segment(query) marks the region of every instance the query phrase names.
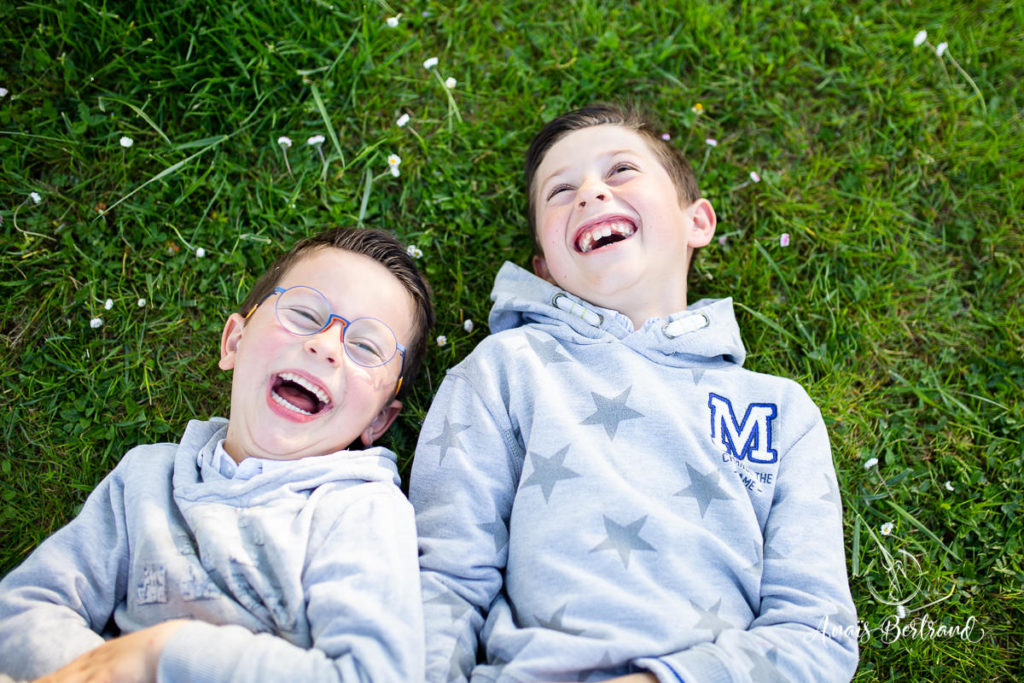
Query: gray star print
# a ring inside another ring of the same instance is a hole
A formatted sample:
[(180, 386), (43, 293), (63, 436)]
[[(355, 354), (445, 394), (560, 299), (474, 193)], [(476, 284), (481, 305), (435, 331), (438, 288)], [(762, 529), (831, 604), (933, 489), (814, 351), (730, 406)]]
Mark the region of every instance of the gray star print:
[(445, 591), (429, 599), (424, 601), (424, 605), (437, 604), (449, 607), (451, 611), (451, 616), (452, 620), (456, 620), (463, 614), (470, 609), (470, 605), (456, 596), (453, 592)]
[(756, 575), (760, 573), (763, 565), (763, 561), (761, 556), (762, 548), (756, 541), (751, 541), (753, 548), (754, 560), (750, 565), (745, 568), (745, 570)]
[(608, 675), (625, 675), (629, 671), (624, 667), (615, 665), (615, 660), (613, 660), (609, 652), (605, 651), (604, 655), (598, 663), (596, 668), (591, 670), (581, 672), (577, 677), (577, 681), (584, 682), (592, 680), (607, 680)]
[(444, 425), (441, 434), (427, 443), (427, 445), (436, 445), (440, 447), (439, 466), (447, 455), (449, 449), (455, 449), (465, 451), (459, 439), (458, 434), (470, 428), (471, 425), (451, 424), (447, 418), (444, 419)]
[(821, 500), (834, 504), (841, 516), (842, 511), (840, 494), (837, 486), (828, 474), (822, 473), (822, 475), (825, 479), (828, 488), (827, 492), (820, 497)]
[(534, 352), (543, 362), (545, 366), (551, 363), (567, 362), (571, 359), (561, 351), (561, 347), (556, 340), (552, 339), (546, 341), (542, 341), (531, 334), (526, 334), (527, 341), (532, 348)]
[(620, 422), (644, 417), (645, 415), (628, 407), (626, 402), (632, 387), (630, 387), (614, 398), (607, 397), (591, 392), (596, 408), (595, 412), (579, 424), (585, 425), (598, 424), (604, 426), (609, 439), (613, 439)]
[(690, 481), (690, 485), (674, 494), (674, 496), (691, 497), (697, 502), (702, 519), (707, 509), (712, 501), (716, 499), (727, 501), (731, 499), (718, 484), (719, 472), (714, 470), (707, 475), (703, 475), (688, 463), (686, 465)]
[(777, 526), (765, 532), (764, 543), (764, 559), (786, 559), (788, 556), (779, 551), (776, 546), (776, 538), (780, 530)]
[(521, 489), (534, 485), (540, 486), (546, 503), (548, 502), (553, 488), (558, 481), (579, 477), (579, 474), (563, 465), (569, 446), (567, 445), (553, 455), (546, 458), (535, 453), (529, 453), (533, 469), (532, 473), (523, 483)]
[(581, 629), (572, 629), (563, 625), (563, 618), (567, 605), (565, 603), (557, 609), (549, 619), (545, 620), (535, 617), (535, 620), (538, 625), (545, 628), (558, 631), (573, 636), (582, 634), (585, 631)]
[(507, 527), (504, 521), (498, 517), (492, 522), (479, 524), (476, 526), (489, 533), (493, 536), (495, 547), (495, 552), (498, 552), (507, 545), (509, 536)]
[(654, 551), (656, 549), (639, 536), (639, 531), (646, 521), (647, 514), (628, 525), (620, 525), (607, 516), (603, 514), (607, 538), (589, 552), (595, 552), (608, 549), (617, 551), (625, 568), (628, 568), (630, 558), (632, 550)]
[(475, 662), (475, 654), (459, 645), (457, 645), (452, 654), (448, 676), (448, 681), (462, 681), (467, 679)]
[(759, 651), (745, 647), (740, 647), (752, 662), (752, 667), (749, 672), (751, 679), (759, 682), (763, 681), (766, 683), (785, 683), (788, 679), (781, 674), (776, 666), (778, 655), (776, 648), (771, 648), (768, 652), (768, 657), (762, 655)]
[(734, 627), (731, 623), (723, 619), (718, 615), (721, 607), (721, 597), (717, 602), (708, 609), (703, 609), (694, 605), (697, 613), (701, 616), (693, 628), (710, 630), (715, 638), (723, 630)]

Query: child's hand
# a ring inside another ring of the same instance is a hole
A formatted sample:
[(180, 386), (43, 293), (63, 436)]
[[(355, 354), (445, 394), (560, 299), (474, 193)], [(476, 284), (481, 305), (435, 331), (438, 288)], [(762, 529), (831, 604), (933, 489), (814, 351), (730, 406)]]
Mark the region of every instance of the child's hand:
[(164, 646), (173, 633), (187, 622), (183, 620), (173, 620), (156, 625), (131, 634), (116, 638), (80, 656), (57, 671), (39, 679), (35, 683), (58, 683), (84, 681), (102, 681), (110, 683), (132, 683), (155, 682), (157, 665)]

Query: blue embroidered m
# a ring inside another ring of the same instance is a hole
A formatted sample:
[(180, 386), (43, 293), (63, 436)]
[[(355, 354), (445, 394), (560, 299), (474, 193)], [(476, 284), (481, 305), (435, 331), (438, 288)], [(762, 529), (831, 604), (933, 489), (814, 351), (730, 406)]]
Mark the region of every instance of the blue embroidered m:
[(710, 392), (708, 404), (711, 412), (711, 436), (713, 441), (719, 440), (728, 453), (737, 460), (746, 459), (754, 463), (773, 463), (777, 461), (777, 452), (771, 448), (771, 422), (777, 415), (777, 408), (775, 404), (750, 404), (741, 421), (738, 422), (731, 403), (728, 399)]

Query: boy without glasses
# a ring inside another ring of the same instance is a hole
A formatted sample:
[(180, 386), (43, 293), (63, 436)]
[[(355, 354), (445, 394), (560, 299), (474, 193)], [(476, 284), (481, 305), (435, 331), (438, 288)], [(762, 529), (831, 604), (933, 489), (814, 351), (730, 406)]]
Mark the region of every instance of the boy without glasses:
[(686, 275), (695, 249), (709, 244), (717, 224), (714, 209), (700, 194), (690, 166), (635, 112), (599, 105), (564, 114), (543, 127), (525, 157), (529, 220), (536, 246), (533, 275), (509, 263), (502, 266), (493, 289), (492, 332), (442, 383), (422, 429), (412, 471), (409, 495), (417, 512), (427, 636), (427, 676), (429, 681), (628, 680), (705, 682), (849, 680), (857, 666), (856, 619), (845, 568), (840, 497), (822, 417), (803, 389), (787, 380), (741, 369), (745, 354), (729, 298), (687, 305)]
[(413, 512), (400, 490), (394, 453), (371, 444), (390, 426), (401, 408), (399, 398), (420, 366), (434, 317), (428, 286), (399, 242), (380, 231), (336, 229), (301, 242), (263, 274), (239, 312), (229, 316), (222, 334), (220, 368), (233, 370), (229, 420), (190, 421), (179, 444), (155, 444), (132, 449), (89, 497), (81, 513), (0, 582), (0, 671), (23, 678), (47, 674), (66, 664), (54, 678), (73, 680), (111, 671), (127, 680), (416, 681), (423, 676), (422, 618)]

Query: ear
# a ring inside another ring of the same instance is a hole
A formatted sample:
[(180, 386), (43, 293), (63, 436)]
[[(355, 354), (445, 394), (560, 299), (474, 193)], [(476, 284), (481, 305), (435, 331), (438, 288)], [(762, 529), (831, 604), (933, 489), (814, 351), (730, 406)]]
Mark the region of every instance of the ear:
[(534, 272), (537, 276), (553, 284), (555, 283), (547, 267), (545, 259), (542, 255), (534, 255), (532, 258), (532, 264)]
[(234, 367), (238, 344), (243, 334), (245, 325), (245, 320), (239, 313), (234, 313), (227, 319), (222, 333), (221, 348), (221, 356), (218, 365), (222, 370), (228, 370)]
[(688, 244), (691, 249), (707, 246), (711, 241), (714, 235), (717, 222), (717, 218), (712, 205), (706, 198), (700, 198), (691, 204), (686, 210), (691, 213), (693, 224)]
[(360, 436), (362, 442), (364, 446), (371, 446), (375, 440), (385, 433), (397, 417), (402, 407), (402, 403), (396, 399), (383, 407), (371, 423)]

